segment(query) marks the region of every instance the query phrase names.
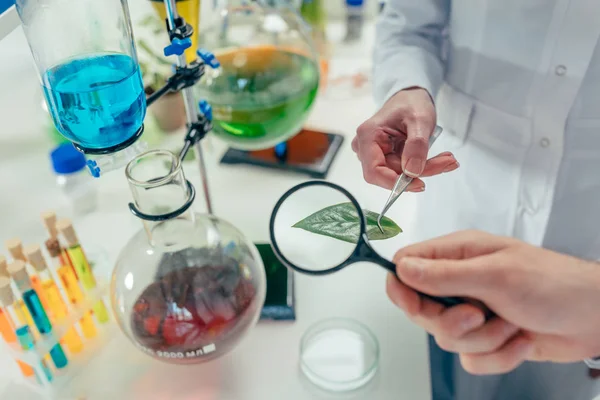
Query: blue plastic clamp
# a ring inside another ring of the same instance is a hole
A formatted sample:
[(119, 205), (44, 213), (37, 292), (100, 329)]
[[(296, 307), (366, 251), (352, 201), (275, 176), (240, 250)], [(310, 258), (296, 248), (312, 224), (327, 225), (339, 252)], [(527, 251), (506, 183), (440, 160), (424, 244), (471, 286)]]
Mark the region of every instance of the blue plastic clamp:
[(199, 107), (200, 111), (205, 117), (208, 121), (212, 121), (213, 114), (212, 113), (212, 107), (207, 101), (203, 100), (199, 102)]
[(164, 48), (164, 55), (167, 56), (176, 55), (180, 56), (184, 53), (186, 49), (190, 48), (192, 44), (190, 38), (178, 39), (180, 38), (174, 38), (170, 44)]
[(91, 174), (94, 178), (99, 178), (101, 170), (100, 169), (97, 165), (96, 161), (94, 160), (87, 160), (87, 166)]
[(198, 49), (197, 51), (197, 55), (202, 59), (204, 63), (208, 65), (212, 68), (215, 69), (220, 67), (220, 63), (219, 62), (214, 55), (214, 54), (204, 49)]

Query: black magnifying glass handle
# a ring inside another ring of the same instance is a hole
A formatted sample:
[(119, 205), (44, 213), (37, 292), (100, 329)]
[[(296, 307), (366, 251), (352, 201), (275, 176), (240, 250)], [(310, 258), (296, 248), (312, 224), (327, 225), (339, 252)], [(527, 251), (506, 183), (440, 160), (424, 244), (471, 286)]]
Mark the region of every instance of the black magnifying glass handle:
[[(434, 296), (419, 292), (420, 296), (439, 303), (446, 307), (450, 307), (466, 303), (469, 301), (456, 297)], [(378, 264), (394, 274), (397, 278), (396, 265), (392, 262), (381, 257), (377, 257), (377, 260), (373, 260)]]

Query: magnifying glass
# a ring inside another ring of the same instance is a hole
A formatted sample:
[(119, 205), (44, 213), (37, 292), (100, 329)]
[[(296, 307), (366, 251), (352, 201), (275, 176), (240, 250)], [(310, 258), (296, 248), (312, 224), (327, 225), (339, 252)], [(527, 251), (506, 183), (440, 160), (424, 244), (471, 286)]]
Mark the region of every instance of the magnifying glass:
[[(324, 275), (334, 273), (356, 262), (370, 262), (380, 266), (396, 275), (396, 265), (378, 254), (369, 243), (369, 236), (381, 234), (375, 219), (369, 225), (363, 211), (354, 197), (345, 189), (335, 184), (325, 181), (309, 181), (298, 185), (287, 191), (277, 202), (270, 219), (270, 238), (274, 253), (284, 265), (300, 273), (311, 275)], [(421, 293), (422, 296), (440, 303), (447, 307), (465, 303), (466, 300), (455, 297), (439, 297)], [(383, 223), (384, 231), (389, 228)]]

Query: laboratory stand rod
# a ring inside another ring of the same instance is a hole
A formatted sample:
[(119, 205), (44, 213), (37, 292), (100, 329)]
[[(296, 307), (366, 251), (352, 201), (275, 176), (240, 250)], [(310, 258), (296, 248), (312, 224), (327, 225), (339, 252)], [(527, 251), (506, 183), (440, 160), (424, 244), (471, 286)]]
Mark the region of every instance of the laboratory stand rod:
[[(202, 182), (206, 205), (208, 213), (212, 215), (213, 213), (211, 198), (209, 191), (208, 179), (201, 141), (198, 141), (195, 146), (195, 154), (199, 164), (199, 170)], [(188, 125), (191, 126), (198, 121), (197, 107), (192, 87), (186, 87), (181, 90), (183, 96)], [(179, 17), (176, 7), (176, 0), (164, 0), (169, 28), (170, 30), (174, 30), (177, 28), (176, 21)], [(180, 67), (186, 67), (187, 65), (185, 54), (177, 55), (177, 65)]]

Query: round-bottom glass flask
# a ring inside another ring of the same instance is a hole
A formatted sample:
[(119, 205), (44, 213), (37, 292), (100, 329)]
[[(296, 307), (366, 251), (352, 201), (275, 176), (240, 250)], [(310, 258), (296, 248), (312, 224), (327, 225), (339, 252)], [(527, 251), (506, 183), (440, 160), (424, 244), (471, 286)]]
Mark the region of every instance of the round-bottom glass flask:
[(186, 181), (179, 159), (171, 152), (159, 150), (144, 153), (128, 164), (126, 172), (135, 202), (129, 205), (135, 215), (143, 220), (145, 227), (132, 237), (120, 254), (111, 280), (111, 299), (114, 312), (123, 331), (136, 346), (156, 359), (177, 364), (188, 364), (204, 362), (218, 357), (232, 349), (258, 320), (266, 295), (266, 281), (263, 263), (255, 246), (234, 226), (214, 216), (195, 214), (189, 210), (194, 197), (194, 188)]
[(270, 6), (261, 2), (247, 2), (239, 0), (229, 0), (224, 3), (212, 25), (200, 32), (199, 46), (214, 53), (220, 64), (220, 68), (213, 70), (207, 69), (201, 81), (195, 86), (197, 97), (207, 100), (213, 109), (213, 134), (233, 148), (244, 150), (257, 150), (266, 149), (286, 141), (299, 133), (312, 108), (319, 88), (320, 74), (318, 56), (304, 23), (296, 10), (289, 6)]

